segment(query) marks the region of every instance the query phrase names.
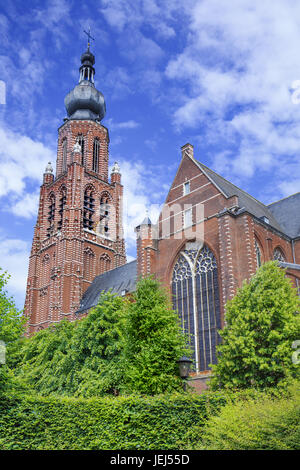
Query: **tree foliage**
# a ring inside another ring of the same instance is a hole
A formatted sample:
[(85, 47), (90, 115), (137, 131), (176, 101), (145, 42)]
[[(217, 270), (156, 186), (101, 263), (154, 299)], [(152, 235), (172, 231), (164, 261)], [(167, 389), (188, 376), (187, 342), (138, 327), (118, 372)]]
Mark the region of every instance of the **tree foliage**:
[[(25, 319), (22, 316), (22, 312), (18, 310), (13, 299), (9, 297), (6, 288), (7, 283), (10, 276), (6, 272), (2, 272), (0, 267), (0, 340), (4, 343), (6, 350), (6, 357), (9, 357), (10, 352), (13, 352), (15, 348), (15, 344), (20, 338), (24, 330)], [(5, 390), (9, 382), (12, 379), (13, 375), (6, 364), (0, 364), (0, 391)]]
[(226, 327), (220, 332), (223, 342), (218, 348), (218, 364), (213, 366), (213, 377), (210, 384), (214, 390), (220, 387), (231, 388), (245, 388), (253, 386), (259, 388), (264, 388), (278, 385), (289, 377), (299, 374), (299, 366), (292, 363), (292, 342), (300, 338), (299, 298), (296, 291), (291, 285), (291, 280), (285, 277), (285, 272), (277, 266), (277, 262), (268, 262), (263, 265), (251, 279), (250, 282), (245, 282), (236, 295), (226, 306)]
[(102, 395), (113, 391), (121, 379), (116, 362), (120, 352), (120, 328), (123, 303), (122, 299), (107, 292), (101, 296), (99, 303), (89, 314), (85, 319), (71, 323), (66, 320), (39, 332), (27, 341), (23, 348), (23, 361), (18, 371), (19, 376), (23, 377), (24, 381), (35, 388), (38, 392), (44, 395), (56, 394), (74, 396), (85, 396)]
[(125, 365), (125, 384), (128, 390), (151, 395), (173, 390), (180, 390), (182, 386), (179, 376), (177, 360), (184, 354), (190, 354), (186, 347), (186, 342), (180, 326), (177, 314), (173, 311), (167, 295), (158, 281), (150, 277), (139, 281), (134, 296), (134, 302), (128, 305), (125, 321), (124, 351)]
[(39, 393), (46, 396), (52, 394), (79, 397), (102, 396), (106, 394), (133, 393), (155, 394), (161, 392), (181, 389), (181, 381), (178, 375), (178, 358), (186, 353), (184, 339), (177, 316), (172, 310), (165, 294), (158, 282), (151, 279), (139, 281), (133, 302), (109, 293), (102, 294), (98, 304), (84, 319), (71, 323), (66, 320), (39, 332), (31, 338), (25, 340), (21, 353), (23, 358), (21, 363), (16, 368), (16, 373), (27, 385), (32, 387)]

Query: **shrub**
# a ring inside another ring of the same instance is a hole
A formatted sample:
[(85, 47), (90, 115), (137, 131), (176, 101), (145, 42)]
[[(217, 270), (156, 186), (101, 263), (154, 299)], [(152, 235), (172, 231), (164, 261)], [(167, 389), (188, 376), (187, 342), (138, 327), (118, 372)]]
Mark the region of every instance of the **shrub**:
[(255, 399), (241, 400), (235, 403), (230, 403), (223, 407), (218, 416), (211, 417), (207, 424), (202, 431), (200, 448), (210, 450), (292, 450), (300, 448), (300, 392), (298, 383), (288, 397), (277, 398), (271, 397)]
[(39, 449), (61, 450), (65, 449), (76, 450), (86, 449), (109, 450), (136, 449), (140, 450), (153, 449), (177, 449), (195, 445), (194, 439), (198, 439), (199, 434), (190, 435), (190, 429), (202, 427), (210, 414), (215, 413), (226, 403), (225, 397), (218, 393), (200, 395), (193, 394), (146, 397), (131, 396), (127, 397), (82, 398), (17, 396), (5, 397), (0, 402), (0, 450), (7, 450), (14, 449), (18, 450)]

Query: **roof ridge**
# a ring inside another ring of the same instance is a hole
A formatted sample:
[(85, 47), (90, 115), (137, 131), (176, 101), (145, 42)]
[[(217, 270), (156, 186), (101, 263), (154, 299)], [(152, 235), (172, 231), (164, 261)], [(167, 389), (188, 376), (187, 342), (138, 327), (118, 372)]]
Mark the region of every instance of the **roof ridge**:
[(268, 207), (272, 205), (282, 201), (286, 199), (290, 198), (296, 195), (300, 194), (300, 191), (297, 192), (292, 194), (288, 196), (286, 196), (280, 199), (269, 204), (268, 203)]
[(223, 179), (224, 181), (245, 194), (247, 196), (251, 198), (255, 201), (263, 206), (268, 209), (268, 205), (265, 204), (261, 201), (257, 199), (249, 193), (236, 185), (228, 180), (224, 177), (207, 166), (199, 161), (198, 162), (199, 164), (208, 170), (213, 173), (217, 176)]

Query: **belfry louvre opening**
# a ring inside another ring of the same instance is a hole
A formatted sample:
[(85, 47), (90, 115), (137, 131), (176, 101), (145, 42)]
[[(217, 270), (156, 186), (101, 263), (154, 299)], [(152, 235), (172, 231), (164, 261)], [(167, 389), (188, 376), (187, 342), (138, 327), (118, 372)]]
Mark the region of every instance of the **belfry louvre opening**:
[(186, 245), (186, 249), (180, 252), (173, 270), (172, 283), (173, 305), (175, 310), (178, 312), (183, 330), (188, 336), (190, 346), (194, 354), (194, 370), (197, 372), (210, 370), (210, 364), (214, 364), (217, 362), (216, 355), (216, 347), (220, 342), (220, 337), (217, 331), (221, 329), (220, 301), (219, 294), (218, 269), (216, 260), (210, 249), (205, 245), (199, 249)]

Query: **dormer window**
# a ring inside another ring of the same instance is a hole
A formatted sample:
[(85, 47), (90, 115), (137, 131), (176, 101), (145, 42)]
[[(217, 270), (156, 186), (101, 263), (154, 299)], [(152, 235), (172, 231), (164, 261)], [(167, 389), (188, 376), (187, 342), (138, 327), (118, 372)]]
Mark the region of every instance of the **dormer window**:
[(190, 193), (190, 182), (185, 182), (184, 185), (184, 195), (186, 195)]
[(265, 216), (262, 216), (261, 219), (262, 220), (266, 223), (269, 224), (269, 218)]

